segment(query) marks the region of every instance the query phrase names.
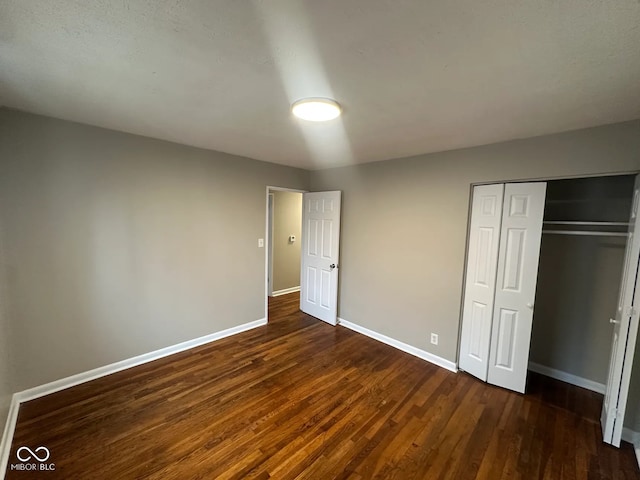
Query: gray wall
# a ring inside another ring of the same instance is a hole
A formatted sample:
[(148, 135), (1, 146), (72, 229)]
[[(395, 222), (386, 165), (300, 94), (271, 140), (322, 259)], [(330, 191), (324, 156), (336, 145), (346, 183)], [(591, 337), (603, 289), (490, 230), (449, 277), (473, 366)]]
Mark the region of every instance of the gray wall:
[(265, 234), (265, 193), (267, 184), (306, 189), (309, 175), (306, 171), (12, 111), (0, 109), (0, 220), (3, 235), (8, 317), (11, 323), (10, 354), (13, 362), (21, 367), (9, 377), (12, 391), (17, 391), (265, 317), (264, 305), (265, 251), (256, 244)]
[(12, 394), (14, 393), (11, 383), (10, 362), (9, 352), (10, 344), (9, 340), (10, 332), (6, 307), (8, 300), (6, 289), (7, 283), (5, 277), (6, 267), (5, 269), (2, 240), (2, 224), (0, 224), (0, 438), (1, 438), (8, 412)]
[(606, 383), (610, 359), (612, 326), (607, 320), (615, 315), (624, 258), (625, 244), (624, 239), (543, 235), (540, 260), (530, 355), (530, 361), (603, 384)]
[[(274, 191), (273, 232), (273, 290), (277, 291), (300, 286), (301, 234), (302, 199), (302, 193), (279, 191)], [(295, 235), (297, 240), (293, 243), (289, 242), (289, 235)]]
[[(640, 170), (640, 120), (601, 127), (468, 149), (425, 155), (404, 159), (313, 172), (311, 179), (312, 190), (341, 189), (343, 193), (339, 313), (340, 317), (455, 362), (457, 352), (470, 190), (473, 183), (586, 175)], [(428, 340), (430, 331), (440, 334), (440, 345), (432, 346)]]

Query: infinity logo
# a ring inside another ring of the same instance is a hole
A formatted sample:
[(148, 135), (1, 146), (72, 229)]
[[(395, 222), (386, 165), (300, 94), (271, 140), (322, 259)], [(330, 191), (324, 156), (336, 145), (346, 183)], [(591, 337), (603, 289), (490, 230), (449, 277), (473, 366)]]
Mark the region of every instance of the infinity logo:
[[(17, 451), (17, 457), (20, 461), (25, 462), (29, 461), (32, 457), (36, 460), (40, 462), (44, 462), (48, 460), (50, 456), (50, 452), (47, 448), (43, 446), (37, 447), (34, 451), (27, 447), (22, 446)], [(28, 454), (24, 457), (21, 455), (24, 450)], [(35, 452), (44, 452), (41, 457)]]

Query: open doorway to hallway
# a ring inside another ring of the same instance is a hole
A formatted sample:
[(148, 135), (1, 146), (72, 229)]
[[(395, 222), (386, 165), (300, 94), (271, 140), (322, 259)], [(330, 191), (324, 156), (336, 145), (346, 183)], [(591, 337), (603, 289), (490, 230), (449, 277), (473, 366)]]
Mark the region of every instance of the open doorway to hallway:
[(268, 193), (267, 238), (267, 299), (288, 295), (299, 300), (301, 265), (301, 244), (302, 212), (303, 196), (301, 191), (292, 190), (270, 187)]

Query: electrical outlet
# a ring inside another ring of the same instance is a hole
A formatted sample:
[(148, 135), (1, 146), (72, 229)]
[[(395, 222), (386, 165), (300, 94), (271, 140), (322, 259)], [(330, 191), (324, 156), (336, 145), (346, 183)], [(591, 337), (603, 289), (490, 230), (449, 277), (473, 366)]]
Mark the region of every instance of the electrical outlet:
[(430, 340), (432, 345), (438, 345), (438, 334), (432, 333), (431, 334), (431, 338)]

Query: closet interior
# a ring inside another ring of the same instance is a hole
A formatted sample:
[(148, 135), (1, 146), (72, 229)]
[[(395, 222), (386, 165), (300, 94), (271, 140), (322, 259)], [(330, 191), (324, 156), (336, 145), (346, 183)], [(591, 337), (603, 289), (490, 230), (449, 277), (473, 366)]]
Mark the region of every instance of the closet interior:
[(615, 317), (624, 261), (628, 225), (632, 201), (635, 176), (629, 175), (548, 181), (545, 204), (529, 362), (530, 369), (604, 394), (611, 354), (612, 324), (610, 318)]

